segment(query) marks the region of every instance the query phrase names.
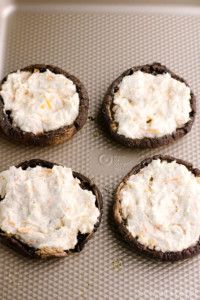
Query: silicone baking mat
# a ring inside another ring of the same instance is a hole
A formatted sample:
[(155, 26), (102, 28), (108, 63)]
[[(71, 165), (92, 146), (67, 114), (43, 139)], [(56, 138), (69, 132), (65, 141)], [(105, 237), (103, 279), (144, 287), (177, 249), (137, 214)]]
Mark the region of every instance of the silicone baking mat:
[(111, 220), (112, 194), (115, 186), (131, 167), (144, 158), (158, 153), (169, 154), (188, 160), (200, 167), (200, 122), (198, 113), (191, 133), (172, 145), (154, 150), (136, 151), (125, 148), (110, 140), (104, 133), (98, 123), (97, 118), (101, 105), (103, 96), (109, 84), (123, 71), (133, 65), (149, 63), (156, 61), (161, 62), (188, 80), (199, 102), (200, 92), (200, 7), (193, 8), (140, 6), (103, 6), (41, 5), (13, 4), (7, 1), (0, 1), (0, 72), (1, 78), (8, 72), (33, 63), (50, 63), (61, 67), (80, 78), (87, 88), (90, 99), (90, 109), (87, 124), (72, 140), (62, 145), (43, 148), (36, 148), (13, 144), (0, 136), (0, 171), (29, 158), (41, 158), (64, 164), (94, 179), (103, 194), (104, 206), (104, 216), (99, 230), (81, 253), (66, 258), (45, 261), (28, 259), (0, 244), (0, 300), (65, 299), (200, 299), (200, 256), (177, 263), (163, 263), (139, 256), (129, 249), (116, 233)]

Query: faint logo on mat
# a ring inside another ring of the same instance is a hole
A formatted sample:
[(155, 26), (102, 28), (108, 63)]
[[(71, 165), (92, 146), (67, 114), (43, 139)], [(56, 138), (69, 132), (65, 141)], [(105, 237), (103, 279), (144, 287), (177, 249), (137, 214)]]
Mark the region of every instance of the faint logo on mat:
[(98, 175), (101, 174), (110, 175), (114, 175), (121, 174), (122, 170), (125, 170), (129, 171), (131, 167), (135, 164), (138, 158), (138, 154), (130, 151), (120, 150), (115, 151), (113, 150), (95, 150), (91, 152), (90, 157), (90, 168), (92, 172)]

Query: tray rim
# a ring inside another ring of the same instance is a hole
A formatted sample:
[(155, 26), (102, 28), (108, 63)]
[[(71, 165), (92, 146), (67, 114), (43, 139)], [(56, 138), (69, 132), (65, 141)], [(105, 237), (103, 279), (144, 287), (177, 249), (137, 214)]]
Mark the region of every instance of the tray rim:
[(91, 12), (106, 13), (104, 12), (113, 13), (119, 13), (123, 14), (136, 12), (137, 13), (157, 14), (170, 15), (199, 15), (200, 11), (200, 4), (189, 2), (188, 4), (180, 3), (153, 3), (155, 2), (149, 3), (136, 3), (136, 2), (125, 4), (118, 3), (114, 4), (106, 3), (85, 3), (87, 4), (76, 3), (76, 1), (73, 3), (57, 1), (52, 1), (49, 4), (48, 1), (43, 0), (39, 3), (32, 0), (25, 2), (18, 0), (0, 0), (0, 18), (2, 18), (2, 14), (5, 18), (12, 13), (20, 10), (23, 12), (31, 11), (33, 12), (64, 12), (65, 9), (68, 12), (79, 12), (86, 13)]
[(66, 0), (51, 1), (45, 0), (41, 0), (40, 2), (31, 0), (0, 0), (0, 78), (3, 78), (5, 75), (3, 71), (3, 65), (6, 42), (7, 21), (13, 14), (17, 12), (28, 13), (50, 13), (54, 12), (59, 13), (93, 13), (104, 14), (102, 13), (130, 14), (134, 13), (141, 14), (171, 16), (200, 16), (200, 4), (194, 3), (189, 2), (188, 4), (180, 3), (161, 3), (157, 2), (147, 3), (144, 2), (140, 3), (135, 2), (122, 4), (118, 2), (114, 4), (108, 3), (88, 3), (84, 4), (74, 1), (74, 3), (70, 3)]

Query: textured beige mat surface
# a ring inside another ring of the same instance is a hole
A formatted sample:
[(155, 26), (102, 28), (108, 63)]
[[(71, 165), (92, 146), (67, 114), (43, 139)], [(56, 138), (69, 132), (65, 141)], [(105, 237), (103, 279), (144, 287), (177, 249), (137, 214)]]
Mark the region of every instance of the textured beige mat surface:
[(0, 171), (23, 160), (33, 158), (42, 158), (64, 164), (94, 179), (103, 194), (104, 206), (104, 217), (99, 230), (91, 241), (86, 246), (82, 253), (64, 259), (47, 261), (30, 260), (0, 244), (0, 300), (67, 299), (195, 299), (200, 299), (200, 256), (187, 261), (175, 263), (163, 263), (139, 256), (130, 250), (118, 237), (112, 227), (109, 214), (112, 203), (112, 193), (115, 186), (133, 165), (145, 157), (158, 153), (174, 155), (192, 162), (200, 168), (200, 128), (199, 111), (192, 132), (173, 145), (155, 150), (135, 151), (123, 148), (106, 137), (98, 125), (96, 120), (103, 96), (108, 86), (122, 71), (131, 66), (155, 61), (162, 62), (189, 81), (199, 103), (200, 97), (200, 9), (174, 9), (161, 13), (159, 9), (123, 8), (109, 7), (107, 12), (103, 9), (86, 7), (82, 9), (70, 7), (39, 7), (15, 6), (15, 8), (4, 10), (1, 15), (1, 51), (0, 55), (1, 77), (13, 70), (34, 63), (51, 63), (63, 68), (80, 78), (88, 89), (90, 100), (90, 116), (95, 117), (94, 121), (89, 119), (83, 129), (69, 142), (55, 147), (37, 148), (14, 145), (0, 136)]

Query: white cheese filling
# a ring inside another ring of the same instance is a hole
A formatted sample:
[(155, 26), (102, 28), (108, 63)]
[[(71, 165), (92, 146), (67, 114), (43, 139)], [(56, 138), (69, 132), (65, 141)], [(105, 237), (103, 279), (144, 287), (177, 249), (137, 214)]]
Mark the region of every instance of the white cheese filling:
[(60, 248), (66, 250), (73, 249), (77, 243), (77, 238), (78, 232), (83, 234), (92, 232), (100, 214), (99, 210), (95, 205), (96, 197), (91, 191), (82, 189), (79, 180), (73, 177), (72, 169), (61, 166), (55, 166), (51, 169), (43, 168), (39, 166), (22, 170), (21, 168), (11, 167), (7, 170), (0, 173), (0, 196), (4, 199), (0, 201), (0, 228), (7, 233), (14, 234), (21, 240), (29, 245), (39, 249), (46, 247)]
[(120, 195), (123, 218), (127, 220), (127, 228), (133, 236), (137, 238), (140, 243), (151, 249), (160, 250), (164, 252), (169, 251), (180, 251), (196, 244), (200, 236), (200, 178), (195, 176), (183, 165), (178, 164), (174, 161), (170, 163), (158, 159), (153, 161), (147, 166), (142, 169), (135, 175), (131, 175), (120, 191)]
[(130, 75), (124, 77), (119, 86), (119, 90), (114, 95), (113, 107), (114, 115), (114, 119), (118, 124), (117, 133), (133, 139), (138, 138), (140, 139), (146, 137), (152, 138), (155, 137), (160, 137), (167, 134), (170, 134), (182, 126), (189, 121), (191, 109), (190, 100), (190, 88), (184, 83), (174, 79), (169, 73), (155, 76), (141, 71), (137, 71)]
[(49, 70), (41, 73), (37, 69), (34, 73), (21, 71), (14, 73), (8, 75), (7, 79), (3, 84), (0, 93), (4, 102), (4, 112), (11, 110), (11, 117), (13, 121), (13, 126), (15, 126), (26, 132), (30, 132), (37, 134), (60, 128), (69, 125), (73, 124), (79, 113), (79, 103), (80, 101), (79, 96), (76, 90), (76, 86), (72, 81), (61, 74), (55, 74)]

